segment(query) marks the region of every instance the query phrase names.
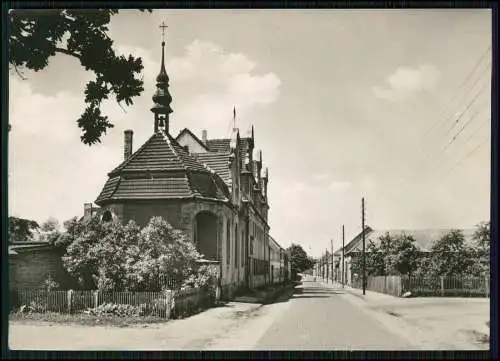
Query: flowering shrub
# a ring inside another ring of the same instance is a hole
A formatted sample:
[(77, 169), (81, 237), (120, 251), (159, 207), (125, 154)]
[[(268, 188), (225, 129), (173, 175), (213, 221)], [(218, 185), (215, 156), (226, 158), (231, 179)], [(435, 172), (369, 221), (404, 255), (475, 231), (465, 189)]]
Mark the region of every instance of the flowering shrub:
[(217, 279), (218, 273), (216, 268), (212, 266), (212, 267), (207, 265), (203, 265), (198, 268), (196, 272), (190, 275), (183, 283), (183, 287), (207, 287), (214, 286)]
[(143, 315), (142, 307), (140, 307), (124, 304), (120, 304), (106, 303), (94, 308), (88, 309), (85, 313), (95, 316), (107, 316), (130, 317), (138, 317)]
[(142, 229), (131, 220), (125, 227), (119, 221), (103, 223), (96, 216), (88, 220), (72, 222), (66, 234), (72, 239), (63, 260), (66, 270), (80, 281), (85, 288), (96, 288), (100, 290), (127, 291), (138, 291), (145, 290), (152, 291), (161, 290), (161, 279), (171, 280), (174, 285), (181, 284), (197, 269), (196, 261), (201, 257), (193, 244), (184, 233), (174, 228), (161, 217), (153, 217), (148, 224)]
[(46, 302), (44, 302), (42, 298), (38, 298), (34, 300), (33, 300), (28, 304), (24, 304), (20, 306), (18, 312), (21, 313), (42, 313), (46, 311), (47, 310), (47, 306)]
[(58, 283), (53, 279), (51, 275), (49, 275), (47, 279), (44, 281), (43, 285), (47, 292), (50, 292), (58, 288), (59, 287), (59, 283)]

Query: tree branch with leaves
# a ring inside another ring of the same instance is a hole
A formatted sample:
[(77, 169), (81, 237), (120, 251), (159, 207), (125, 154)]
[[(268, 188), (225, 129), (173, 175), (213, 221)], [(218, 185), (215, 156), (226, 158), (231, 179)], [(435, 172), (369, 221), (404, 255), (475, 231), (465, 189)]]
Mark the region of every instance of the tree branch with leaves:
[(113, 125), (109, 118), (101, 112), (102, 101), (113, 95), (119, 106), (123, 102), (128, 106), (133, 105), (133, 98), (139, 96), (143, 91), (143, 81), (140, 75), (143, 69), (142, 59), (138, 57), (117, 55), (113, 48), (113, 41), (108, 35), (108, 25), (112, 17), (120, 12), (115, 9), (84, 10), (80, 9), (62, 10), (57, 9), (35, 10), (26, 10), (17, 9), (9, 11), (9, 63), (21, 79), (26, 79), (20, 69), (39, 71), (47, 67), (51, 58), (59, 53), (78, 59), (83, 68), (95, 74), (95, 79), (88, 82), (84, 90), (86, 107), (77, 122), (78, 127), (82, 130), (81, 141), (89, 146), (101, 142), (101, 138)]

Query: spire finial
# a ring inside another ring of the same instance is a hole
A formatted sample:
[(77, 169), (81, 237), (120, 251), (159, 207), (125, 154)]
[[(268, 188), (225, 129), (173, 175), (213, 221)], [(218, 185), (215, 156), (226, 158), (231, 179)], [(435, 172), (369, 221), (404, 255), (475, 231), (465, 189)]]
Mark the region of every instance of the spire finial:
[(236, 110), (234, 105), (233, 110), (233, 129), (236, 129)]
[(165, 41), (165, 29), (169, 26), (165, 25), (164, 21), (161, 21), (163, 22), (159, 25), (159, 29), (160, 27), (162, 31), (162, 45), (164, 45)]
[(162, 55), (160, 72), (156, 79), (156, 87), (157, 89), (153, 97), (154, 104), (151, 110), (155, 115), (155, 123), (154, 128), (156, 133), (161, 128), (168, 133), (169, 123), (169, 114), (173, 112), (170, 106), (172, 98), (168, 90), (169, 84), (169, 78), (165, 69), (165, 29), (168, 27), (163, 21), (159, 27), (162, 29)]

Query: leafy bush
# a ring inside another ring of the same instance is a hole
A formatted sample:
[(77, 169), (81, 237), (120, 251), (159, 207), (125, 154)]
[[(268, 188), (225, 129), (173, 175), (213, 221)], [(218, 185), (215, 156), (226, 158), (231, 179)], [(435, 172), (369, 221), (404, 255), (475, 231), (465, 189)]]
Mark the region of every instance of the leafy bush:
[(59, 283), (54, 280), (50, 274), (47, 279), (44, 281), (43, 285), (47, 292), (50, 292), (58, 288), (59, 288)]
[(216, 286), (217, 279), (218, 275), (218, 271), (215, 267), (207, 265), (201, 265), (196, 272), (189, 275), (187, 279), (183, 282), (182, 287), (197, 288), (204, 288), (212, 286)]
[(44, 299), (38, 298), (37, 299), (30, 301), (29, 304), (24, 304), (20, 306), (17, 312), (22, 314), (27, 313), (43, 313), (47, 311), (47, 303), (42, 300)]
[(89, 220), (68, 222), (66, 235), (72, 240), (63, 259), (66, 270), (81, 281), (81, 285), (86, 288), (97, 288), (101, 290), (126, 291), (158, 291), (162, 289), (160, 280), (165, 279), (169, 280), (176, 285), (180, 285), (191, 275), (196, 272), (197, 266), (196, 261), (201, 258), (194, 245), (183, 232), (175, 229), (161, 217), (153, 217), (145, 228), (141, 229), (131, 220), (125, 227), (119, 221), (113, 222), (101, 222), (98, 217), (93, 217)]
[(105, 303), (97, 307), (86, 310), (85, 313), (95, 316), (107, 316), (130, 317), (138, 317), (144, 315), (141, 307), (124, 304)]

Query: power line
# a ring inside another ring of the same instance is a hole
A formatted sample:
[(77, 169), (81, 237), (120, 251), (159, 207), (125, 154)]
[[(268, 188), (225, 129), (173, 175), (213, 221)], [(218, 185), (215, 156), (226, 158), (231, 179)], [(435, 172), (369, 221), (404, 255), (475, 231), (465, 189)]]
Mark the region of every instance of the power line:
[(458, 123), (465, 113), (469, 110), (470, 106), (474, 103), (483, 92), (486, 88), (487, 85), (492, 85), (488, 82), (486, 82), (481, 89), (476, 95), (473, 100), (469, 103), (465, 110), (461, 113), (453, 124), (453, 125), (448, 131), (446, 134), (447, 135), (453, 130), (454, 126)]
[(445, 174), (450, 172), (452, 170), (457, 166), (459, 165), (464, 161), (471, 156), (476, 152), (490, 139), (489, 136), (484, 139), (484, 140), (468, 153), (461, 159), (446, 170)]
[[(422, 179), (423, 177), (427, 176), (442, 167), (446, 165), (441, 162), (437, 162), (439, 163), (434, 163), (431, 167), (424, 172), (422, 172), (415, 176), (410, 179), (407, 177), (404, 179), (400, 178), (398, 182), (402, 182), (402, 180), (408, 180), (406, 183), (402, 183), (401, 187), (394, 187), (390, 189), (395, 190), (400, 193), (407, 191), (411, 186), (416, 184), (418, 179)], [(485, 117), (486, 121), (481, 124), (463, 143), (465, 144), (477, 134), (488, 122), (489, 118)], [(392, 198), (394, 195), (387, 190), (385, 193)]]
[[(459, 114), (452, 127), (447, 131), (446, 136), (452, 131), (454, 127), (462, 118), (471, 107), (477, 100), (489, 84), (489, 82), (483, 83), (483, 85), (470, 102), (466, 106), (464, 110)], [(429, 148), (428, 147), (426, 153), (422, 159), (416, 163), (416, 166), (420, 166), (428, 159), (431, 154), (431, 151), (437, 147), (441, 143), (439, 142)], [(398, 181), (404, 181), (408, 179), (408, 176), (402, 176)], [(444, 147), (440, 150), (443, 151), (450, 145)]]
[[(487, 82), (482, 85), (484, 86), (480, 88), (480, 90), (474, 97), (466, 106), (465, 108), (458, 116), (455, 120), (450, 128), (449, 127), (446, 133), (445, 132), (445, 137), (452, 131), (455, 126), (461, 119), (474, 103), (483, 92), (486, 88), (486, 86), (490, 84), (488, 80)], [(450, 120), (453, 120), (454, 116), (456, 116), (456, 113), (453, 113), (442, 123), (444, 127), (444, 125), (449, 123)], [(431, 144), (431, 148), (427, 147), (427, 151), (425, 155), (424, 156), (423, 160), (427, 159), (429, 155), (429, 150), (430, 152), (433, 148)], [(471, 92), (477, 84), (477, 81), (482, 78), (478, 78), (477, 80), (471, 88)]]
[[(453, 122), (451, 127), (447, 129), (446, 133), (443, 133), (445, 137), (452, 131), (460, 119), (466, 112), (470, 107), (475, 100), (471, 101), (464, 111), (463, 110), (459, 116), (459, 119), (455, 119), (455, 122), (452, 120), (457, 117), (456, 111), (448, 115), (443, 122), (436, 121), (431, 129), (434, 129), (436, 125), (441, 124), (441, 128), (443, 128), (452, 121)], [(428, 142), (424, 145), (419, 153), (423, 155), (423, 157), (418, 164), (420, 164), (427, 159), (433, 149), (439, 144), (439, 140), (436, 138), (437, 144), (433, 142)], [(487, 66), (474, 83), (466, 94), (467, 95), (471, 94), (471, 93), (482, 78), (483, 73), (492, 65), (490, 61)], [(489, 82), (489, 78), (475, 98), (479, 97), (486, 86)], [(427, 131), (423, 137), (427, 137), (428, 133)], [(433, 134), (441, 134), (439, 131)], [(469, 75), (466, 79), (470, 79)]]
[[(447, 112), (449, 109), (449, 107), (455, 100), (464, 86), (469, 80), (490, 50), (491, 50), (491, 45), (490, 45), (477, 61), (473, 68), (468, 74), (463, 82), (462, 82), (457, 91), (450, 101), (448, 102), (449, 106), (444, 109), (446, 109), (443, 113)], [(431, 132), (439, 122), (439, 120), (438, 120), (425, 132), (424, 136), (425, 136)]]
[[(443, 169), (444, 164), (440, 163), (435, 163), (433, 167), (431, 167), (427, 172), (420, 174), (426, 176), (427, 175), (435, 171), (439, 171), (439, 168)], [(452, 168), (459, 164), (473, 153), (479, 149), (483, 144), (484, 146), (484, 141), (481, 143), (463, 158), (457, 161), (451, 168)], [(399, 190), (403, 191), (407, 190), (410, 185), (410, 184), (414, 184), (415, 182), (412, 183), (408, 182)], [(486, 122), (485, 123), (476, 129), (476, 131), (466, 140), (470, 140), (482, 127)], [(446, 173), (451, 169), (449, 169), (444, 173)], [(489, 136), (490, 135), (485, 139), (487, 140)], [(412, 180), (415, 181), (415, 179)]]
[(458, 137), (467, 127), (485, 108), (482, 108), (482, 110), (479, 110), (475, 112), (473, 116), (469, 118), (469, 119), (462, 127), (453, 137), (442, 150), (444, 152), (451, 144), (455, 142), (455, 141)]
[[(481, 123), (481, 124), (467, 139), (464, 143), (467, 143), (475, 134), (487, 124), (489, 123), (487, 122), (483, 122), (485, 123)], [(489, 121), (491, 119), (487, 118), (485, 118)]]

